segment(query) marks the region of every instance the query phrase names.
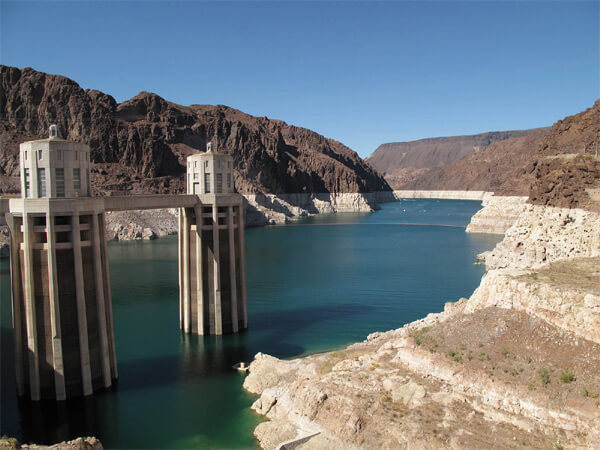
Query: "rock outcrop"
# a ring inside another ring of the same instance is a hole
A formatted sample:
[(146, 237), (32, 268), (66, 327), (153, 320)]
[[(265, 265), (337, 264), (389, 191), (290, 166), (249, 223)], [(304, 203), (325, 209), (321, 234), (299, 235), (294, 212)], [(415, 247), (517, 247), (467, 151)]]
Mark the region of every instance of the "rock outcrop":
[(8, 258), (10, 254), (10, 243), (9, 228), (6, 226), (0, 226), (0, 258)]
[(513, 225), (526, 206), (527, 197), (505, 196), (497, 196), (489, 195), (484, 197), (482, 202), (483, 208), (474, 215), (467, 227), (466, 232), (471, 233), (505, 234), (508, 229)]
[(484, 308), (495, 307), (526, 312), (530, 316), (538, 317), (546, 322), (581, 338), (600, 343), (600, 258), (578, 258), (578, 259), (554, 263), (544, 268), (536, 270), (493, 270), (484, 276), (480, 285), (471, 297), (466, 307), (466, 312), (473, 312)]
[(112, 240), (151, 240), (161, 236), (178, 233), (178, 209), (168, 209), (166, 210), (128, 211), (106, 213), (105, 220), (105, 234), (107, 239)]
[[(579, 448), (597, 448), (600, 444), (600, 399), (597, 387), (600, 383), (600, 297), (599, 216), (593, 212), (527, 205), (520, 199), (513, 199), (513, 206), (521, 212), (501, 243), (490, 253), (488, 271), (472, 298), (446, 304), (445, 310), (392, 331), (372, 334), (365, 341), (340, 350), (287, 361), (259, 354), (252, 363), (243, 387), (259, 396), (252, 408), (271, 420), (257, 427), (255, 434), (264, 448), (276, 448), (280, 442), (303, 438), (296, 448), (449, 448), (482, 448), (561, 447), (566, 444)], [(490, 198), (488, 214), (497, 214), (506, 199)]]
[(104, 448), (99, 440), (94, 437), (81, 437), (73, 440), (48, 446), (35, 444), (19, 444), (16, 439), (8, 438), (0, 438), (0, 448), (4, 449), (8, 449), (53, 450), (102, 450)]
[(490, 252), (485, 255), (486, 266), (488, 270), (505, 268), (522, 269), (536, 268), (548, 263), (568, 258), (589, 257), (600, 256), (600, 214), (577, 209), (571, 209), (539, 206), (526, 204), (523, 212), (517, 219), (512, 227), (508, 229), (503, 240)]
[(281, 224), (300, 217), (322, 213), (355, 212), (371, 212), (379, 208), (378, 204), (381, 197), (378, 193), (341, 193), (339, 194), (244, 194), (245, 202), (246, 226), (256, 226), (270, 224)]

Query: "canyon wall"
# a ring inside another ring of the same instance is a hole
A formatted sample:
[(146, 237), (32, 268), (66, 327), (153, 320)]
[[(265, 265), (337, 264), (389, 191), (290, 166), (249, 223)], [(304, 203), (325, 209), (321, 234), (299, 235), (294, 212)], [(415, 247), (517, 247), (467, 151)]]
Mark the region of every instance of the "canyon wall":
[(0, 193), (18, 193), (18, 145), (23, 141), (46, 138), (50, 124), (58, 124), (60, 137), (90, 144), (92, 165), (92, 189), (96, 195), (121, 195), (183, 192), (186, 156), (205, 150), (207, 142), (212, 142), (213, 149), (232, 155), (234, 163), (235, 186), (240, 193), (352, 193), (391, 190), (384, 179), (352, 150), (336, 140), (327, 138), (310, 130), (265, 117), (256, 117), (223, 105), (179, 105), (168, 101), (153, 93), (143, 92), (119, 104), (111, 96), (96, 90), (84, 90), (74, 81), (62, 76), (48, 74), (31, 69), (0, 66), (0, 145), (3, 150), (0, 156)]

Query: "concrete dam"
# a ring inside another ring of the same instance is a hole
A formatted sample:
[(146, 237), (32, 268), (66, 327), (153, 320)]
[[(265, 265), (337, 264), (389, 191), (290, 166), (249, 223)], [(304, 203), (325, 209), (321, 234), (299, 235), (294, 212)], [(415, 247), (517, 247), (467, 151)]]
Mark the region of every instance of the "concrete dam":
[(18, 395), (36, 401), (44, 399), (63, 400), (72, 397), (91, 395), (95, 391), (110, 387), (118, 377), (113, 322), (109, 268), (104, 230), (104, 213), (108, 211), (179, 208), (179, 295), (180, 327), (183, 332), (201, 335), (219, 335), (239, 332), (247, 328), (246, 274), (244, 252), (243, 197), (234, 190), (232, 157), (213, 151), (209, 142), (206, 152), (187, 157), (187, 195), (158, 195), (115, 197), (92, 197), (90, 186), (90, 148), (84, 144), (60, 139), (53, 124), (49, 138), (22, 143), (20, 149), (21, 198), (0, 199), (0, 217), (4, 216), (10, 230), (11, 285), (17, 389)]

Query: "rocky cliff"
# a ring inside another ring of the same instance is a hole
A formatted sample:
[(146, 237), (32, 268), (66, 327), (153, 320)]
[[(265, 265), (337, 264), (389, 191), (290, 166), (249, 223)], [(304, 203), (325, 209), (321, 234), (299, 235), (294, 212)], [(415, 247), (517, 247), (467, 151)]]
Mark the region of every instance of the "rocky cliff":
[(368, 162), (384, 176), (392, 188), (396, 189), (419, 176), (425, 176), (429, 169), (451, 164), (466, 156), (477, 152), (485, 148), (494, 142), (527, 135), (534, 131), (539, 131), (544, 129), (535, 129), (533, 130), (526, 130), (491, 132), (472, 135), (431, 138), (405, 142), (395, 142), (382, 144), (367, 158)]
[(482, 204), (483, 208), (476, 213), (471, 219), (469, 224), (466, 229), (466, 232), (471, 233), (505, 234), (510, 227), (511, 227), (526, 208), (527, 197), (507, 196), (498, 196), (488, 193), (482, 200)]
[[(270, 420), (256, 427), (255, 434), (263, 448), (276, 448), (282, 441), (297, 442), (296, 448), (559, 448), (567, 445), (577, 448), (598, 448), (600, 444), (600, 296), (599, 289), (600, 215), (587, 211), (527, 205), (516, 201), (523, 209), (487, 261), (489, 265), (480, 286), (470, 298), (447, 304), (444, 311), (389, 332), (371, 334), (366, 341), (336, 351), (285, 362), (259, 353), (252, 363), (243, 387), (259, 396), (252, 408)], [(487, 217), (497, 216), (499, 203), (490, 202)]]
[(600, 186), (600, 160), (594, 156), (597, 146), (600, 152), (599, 134), (600, 130), (600, 99), (592, 107), (582, 112), (560, 120), (547, 130), (539, 130), (527, 135), (494, 142), (487, 147), (452, 164), (434, 169), (403, 184), (400, 189), (486, 190), (501, 195), (528, 195), (534, 204), (547, 205), (572, 208), (582, 208), (600, 211), (600, 203), (593, 200), (594, 193)]
[(93, 191), (100, 195), (146, 193), (170, 193), (183, 191), (184, 158), (203, 149), (210, 140), (218, 150), (231, 154), (234, 160), (236, 188), (243, 193), (351, 193), (389, 190), (388, 183), (353, 151), (339, 142), (324, 137), (310, 130), (265, 117), (254, 117), (227, 106), (199, 105), (183, 106), (169, 102), (152, 93), (142, 92), (133, 98), (119, 104), (111, 96), (96, 90), (84, 90), (75, 82), (63, 76), (45, 74), (34, 70), (0, 66), (0, 193), (18, 192), (18, 144), (22, 141), (46, 137), (49, 124), (57, 123), (62, 137), (87, 143), (91, 146)]

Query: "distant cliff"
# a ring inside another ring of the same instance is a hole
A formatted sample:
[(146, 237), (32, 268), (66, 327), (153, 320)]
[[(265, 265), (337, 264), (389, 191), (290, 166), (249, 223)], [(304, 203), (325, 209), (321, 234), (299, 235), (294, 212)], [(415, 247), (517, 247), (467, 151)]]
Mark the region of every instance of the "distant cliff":
[(547, 130), (539, 130), (524, 136), (494, 142), (481, 151), (465, 157), (452, 164), (436, 168), (402, 184), (402, 189), (459, 190), (479, 190), (490, 191), (503, 195), (529, 195), (531, 203), (573, 208), (577, 206), (600, 211), (600, 206), (595, 198), (600, 187), (600, 160), (592, 155), (599, 144), (600, 124), (600, 99), (591, 108), (558, 121)]
[(405, 142), (393, 142), (380, 145), (367, 160), (373, 167), (383, 174), (393, 188), (399, 188), (419, 175), (424, 175), (430, 169), (451, 164), (466, 156), (477, 152), (494, 142), (527, 135), (535, 131), (546, 129), (490, 132), (472, 135), (431, 138)]
[(111, 96), (96, 90), (84, 90), (75, 82), (63, 76), (51, 75), (28, 68), (22, 69), (0, 65), (0, 193), (18, 192), (18, 144), (22, 141), (46, 137), (49, 124), (57, 123), (62, 137), (88, 143), (92, 150), (92, 188), (98, 194), (125, 193), (169, 193), (182, 191), (186, 156), (204, 149), (210, 140), (217, 149), (231, 154), (234, 159), (236, 186), (241, 193), (340, 193), (382, 191), (391, 190), (384, 179), (353, 151), (339, 142), (324, 137), (310, 130), (289, 125), (282, 121), (252, 116), (227, 106), (200, 105), (182, 106), (166, 101), (154, 93), (143, 92), (119, 105)]

